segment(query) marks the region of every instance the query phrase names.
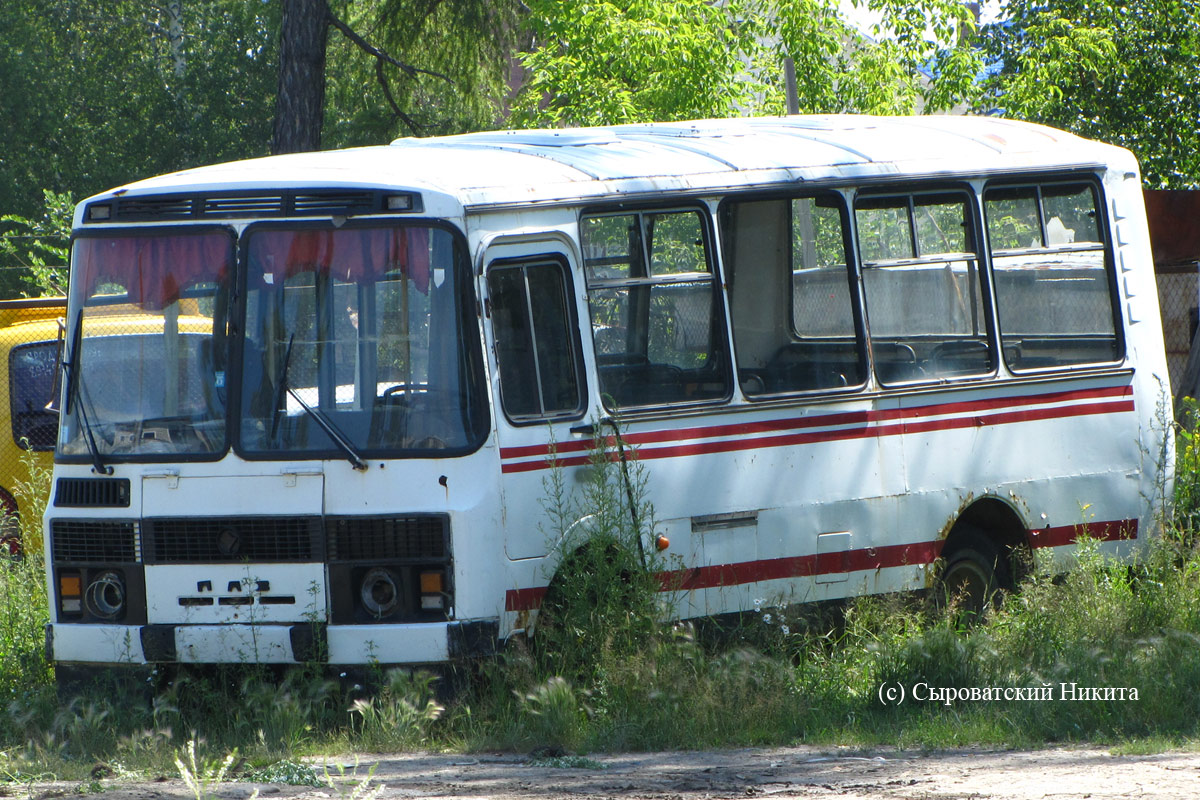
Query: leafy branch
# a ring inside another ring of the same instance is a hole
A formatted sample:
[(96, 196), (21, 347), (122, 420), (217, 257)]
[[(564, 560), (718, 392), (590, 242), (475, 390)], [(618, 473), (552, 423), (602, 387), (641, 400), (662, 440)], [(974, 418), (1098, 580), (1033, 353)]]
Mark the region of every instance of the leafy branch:
[(74, 202), (70, 193), (57, 193), (46, 188), (43, 192), (45, 203), (42, 218), (32, 219), (14, 214), (0, 216), (0, 224), (9, 229), (0, 231), (0, 258), (10, 263), (5, 265), (28, 270), (26, 296), (62, 295), (66, 291), (69, 242), (74, 206)]

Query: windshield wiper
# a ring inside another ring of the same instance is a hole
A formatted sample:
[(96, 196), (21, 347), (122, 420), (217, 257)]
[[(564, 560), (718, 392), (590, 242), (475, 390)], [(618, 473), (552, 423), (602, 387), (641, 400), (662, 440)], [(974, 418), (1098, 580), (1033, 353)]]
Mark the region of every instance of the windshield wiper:
[(305, 412), (311, 416), (343, 453), (355, 470), (366, 471), (368, 466), (355, 449), (344, 434), (325, 413), (316, 408), (309, 406), (298, 393), (287, 385), (286, 390), (288, 394), (292, 396)]
[(290, 395), (308, 415), (312, 417), (345, 456), (355, 470), (366, 471), (368, 466), (345, 435), (325, 413), (308, 405), (299, 394), (289, 386), (287, 376), (295, 333), (290, 336), (276, 385), (276, 392), (270, 436), (271, 441), (274, 441), (281, 413), (281, 409), (284, 393)]
[(82, 324), (82, 311), (76, 319), (76, 328), (72, 338), (72, 361), (62, 361), (62, 366), (68, 377), (67, 392), (67, 402), (73, 411), (77, 421), (82, 430), (83, 439), (92, 459), (93, 470), (96, 474), (113, 475), (113, 467), (104, 464), (86, 411), (82, 375), (77, 366), (80, 346), (80, 335)]
[(272, 420), (269, 437), (269, 441), (274, 442), (279, 422), (281, 417), (284, 395), (287, 390), (287, 378), (295, 333), (290, 336), (279, 373), (276, 377), (274, 400), (272, 412)]

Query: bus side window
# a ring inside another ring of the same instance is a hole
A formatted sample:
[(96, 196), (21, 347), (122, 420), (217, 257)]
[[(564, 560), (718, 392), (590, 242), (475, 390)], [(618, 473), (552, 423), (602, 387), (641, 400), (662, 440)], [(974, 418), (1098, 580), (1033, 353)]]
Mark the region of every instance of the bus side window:
[(884, 384), (986, 374), (995, 369), (996, 360), (991, 350), (984, 307), (978, 244), (967, 194), (960, 192), (933, 193), (859, 198), (855, 210), (872, 352), (877, 376)]
[(989, 188), (984, 198), (1002, 346), (1006, 360), (1013, 371), (1118, 361), (1122, 356), (1105, 247), (1100, 231), (1095, 190), (1087, 183)]
[(865, 360), (862, 343), (857, 334), (845, 246), (845, 221), (839, 196), (734, 201), (726, 204), (723, 217), (735, 351), (741, 389), (748, 396), (854, 387), (865, 383)]
[(601, 393), (606, 406), (615, 408), (704, 401), (725, 398), (730, 392), (721, 313), (703, 217), (697, 210), (658, 210), (584, 217), (581, 224), (588, 297)]
[(577, 416), (583, 412), (581, 368), (577, 344), (577, 328), (572, 313), (572, 294), (565, 265), (556, 260), (491, 267), (488, 276), (489, 300), (494, 329), (502, 405), (507, 416), (515, 421)]

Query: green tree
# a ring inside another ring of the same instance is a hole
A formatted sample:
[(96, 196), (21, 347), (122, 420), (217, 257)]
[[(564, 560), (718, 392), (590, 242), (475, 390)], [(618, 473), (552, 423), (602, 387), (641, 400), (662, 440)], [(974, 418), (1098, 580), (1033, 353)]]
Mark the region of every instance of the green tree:
[(6, 145), (0, 161), (0, 211), (31, 217), (40, 213), (45, 189), (84, 195), (144, 176), (203, 163), (266, 152), (275, 61), (273, 6), (242, 0), (208, 0), (201, 2), (146, 3), (127, 0), (19, 0), (0, 4), (0, 132)]
[[(794, 60), (800, 112), (813, 113), (913, 114), (947, 111), (971, 100), (978, 91), (975, 80), (983, 63), (977, 50), (972, 47), (976, 22), (965, 5), (957, 0), (860, 0), (854, 6), (868, 13), (874, 21), (866, 32), (854, 26), (844, 17), (842, 5), (836, 0), (769, 0), (770, 13), (776, 20), (777, 30), (772, 38), (782, 45), (769, 51), (769, 74), (776, 76), (783, 74), (777, 60), (786, 56)], [(774, 80), (776, 103), (780, 96), (779, 79)]]
[[(474, 123), (501, 81), (496, 78), (508, 52), (503, 45), (511, 36), (518, 0), (381, 0), (369, 3), (322, 0), (282, 0), (279, 76), (272, 153), (320, 149), (331, 110), (335, 122), (344, 122), (336, 144), (354, 143), (361, 130), (395, 133), (400, 126), (412, 133), (453, 130), (466, 119)], [(331, 28), (338, 33), (338, 61), (330, 62)], [(342, 103), (332, 108), (326, 104), (327, 82), (335, 83), (334, 97)], [(429, 92), (429, 81), (441, 82), (435, 92)], [(430, 67), (433, 63), (450, 70), (449, 74)]]
[(755, 52), (756, 24), (746, 21), (751, 4), (738, 0), (715, 4), (707, 0), (674, 0), (666, 4), (657, 0), (529, 0), (532, 46), (519, 56), (525, 70), (525, 83), (513, 107), (512, 122), (519, 126), (592, 125), (735, 115), (750, 105), (755, 85), (745, 60)]
[(44, 211), (41, 219), (31, 219), (12, 214), (0, 216), (0, 257), (4, 258), (5, 266), (0, 272), (0, 294), (7, 298), (20, 294), (32, 297), (59, 295), (65, 294), (67, 283), (68, 246), (72, 224), (74, 201), (70, 193), (61, 194), (46, 190), (44, 194)]
[(622, 122), (734, 116), (749, 113), (782, 113), (785, 107), (784, 59), (793, 59), (800, 112), (909, 113), (943, 111), (970, 100), (977, 91), (975, 79), (983, 62), (970, 45), (975, 21), (959, 0), (868, 0), (863, 5), (878, 19), (872, 31), (864, 32), (849, 24), (837, 0), (729, 0), (723, 3), (693, 0), (663, 3), (652, 0), (594, 0), (567, 3), (539, 0), (530, 3), (533, 46), (520, 56), (528, 78), (513, 113), (517, 125), (609, 124)]
[(1049, 10), (1040, 0), (1008, 0), (998, 21), (984, 28), (982, 41), (987, 54), (998, 66), (987, 82), (982, 108), (994, 108), (1007, 115), (1037, 121), (1130, 148), (1141, 162), (1145, 184), (1151, 188), (1185, 188), (1200, 184), (1200, 55), (1200, 0), (1059, 0)]
[(492, 128), (501, 123), (508, 98), (510, 70), (520, 28), (520, 0), (382, 0), (376, 4), (343, 2), (338, 12), (350, 28), (383, 51), (423, 68), (410, 73), (380, 62), (344, 35), (330, 39), (327, 68), (328, 101), (324, 117), (324, 142), (334, 147), (382, 143), (403, 135), (440, 135)]

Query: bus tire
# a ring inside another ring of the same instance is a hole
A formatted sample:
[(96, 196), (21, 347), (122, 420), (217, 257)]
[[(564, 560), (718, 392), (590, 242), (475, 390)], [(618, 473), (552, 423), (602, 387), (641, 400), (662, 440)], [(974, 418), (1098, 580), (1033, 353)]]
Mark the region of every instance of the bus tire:
[(979, 531), (971, 530), (948, 541), (948, 551), (943, 557), (943, 563), (935, 588), (935, 600), (939, 608), (952, 610), (968, 622), (979, 619), (998, 606), (1003, 592), (1011, 587), (1008, 565), (1000, 548), (989, 538)]

